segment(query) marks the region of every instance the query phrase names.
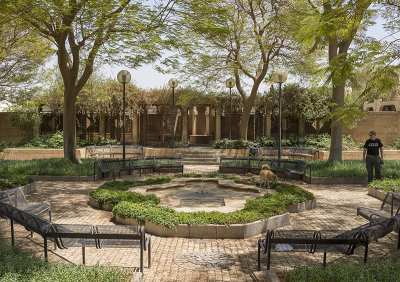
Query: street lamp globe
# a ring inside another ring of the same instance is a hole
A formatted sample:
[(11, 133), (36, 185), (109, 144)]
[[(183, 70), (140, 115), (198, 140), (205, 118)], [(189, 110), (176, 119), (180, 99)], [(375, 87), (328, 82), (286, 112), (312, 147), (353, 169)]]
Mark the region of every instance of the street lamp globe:
[(227, 79), (225, 83), (227, 88), (233, 88), (235, 84), (235, 80), (232, 78), (228, 78), (230, 79)]
[(279, 69), (281, 70), (277, 70), (273, 75), (273, 79), (275, 83), (284, 83), (287, 79), (287, 73), (283, 70)]
[(173, 78), (169, 80), (168, 83), (171, 88), (174, 88), (178, 86), (178, 80), (174, 78)]
[(131, 79), (131, 73), (130, 75), (129, 71), (125, 70), (122, 70), (118, 73), (117, 78), (117, 79), (120, 83), (125, 84), (129, 83)]

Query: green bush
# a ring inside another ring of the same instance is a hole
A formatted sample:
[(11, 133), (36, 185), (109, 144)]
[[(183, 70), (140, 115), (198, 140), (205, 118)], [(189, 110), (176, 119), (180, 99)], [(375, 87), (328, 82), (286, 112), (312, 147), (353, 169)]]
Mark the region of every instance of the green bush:
[[(316, 148), (322, 150), (329, 150), (330, 146), (331, 139), (329, 135), (325, 134), (313, 137), (309, 136), (300, 136), (302, 137), (292, 136), (282, 140), (282, 146), (291, 147), (307, 147)], [(267, 137), (256, 137), (255, 143), (260, 147), (278, 147), (278, 142), (277, 138)], [(343, 150), (359, 149), (353, 139), (349, 136), (343, 135)]]
[(239, 139), (233, 140), (225, 139), (221, 139), (219, 140), (215, 140), (212, 144), (212, 148), (221, 149), (244, 149), (251, 148), (249, 147), (255, 145), (255, 143), (247, 140)]
[[(43, 135), (31, 138), (17, 145), (17, 147), (32, 148), (40, 148), (63, 149), (63, 136), (62, 132), (58, 132), (51, 134)], [(95, 145), (101, 146), (104, 145), (119, 145), (120, 143), (118, 140), (108, 139), (102, 136), (99, 136), (99, 140), (96, 142), (77, 138), (77, 147), (83, 147)]]
[(78, 281), (129, 281), (131, 275), (128, 271), (117, 268), (96, 266), (87, 267), (82, 265), (75, 265), (63, 263), (52, 264), (44, 261), (28, 252), (22, 250), (18, 247), (13, 247), (9, 245), (0, 237), (0, 281), (69, 281), (73, 282)]
[(398, 178), (396, 179), (389, 179), (375, 180), (369, 183), (369, 186), (378, 190), (380, 190), (386, 192), (399, 192), (400, 194), (400, 179)]
[(114, 181), (105, 183), (97, 189), (90, 193), (94, 200), (100, 204), (110, 203), (113, 207), (113, 213), (123, 218), (133, 218), (141, 224), (150, 221), (156, 224), (161, 224), (168, 228), (172, 228), (178, 224), (198, 225), (213, 224), (227, 225), (251, 222), (276, 215), (286, 213), (286, 205), (294, 203), (298, 203), (314, 199), (312, 194), (296, 186), (279, 183), (274, 186), (278, 193), (272, 194), (266, 194), (255, 199), (248, 199), (243, 210), (227, 213), (223, 213), (215, 211), (211, 212), (179, 212), (167, 207), (159, 206), (160, 199), (154, 195), (150, 195), (144, 196), (138, 193), (127, 191), (130, 187), (169, 182), (172, 178), (191, 177), (205, 177), (207, 178), (218, 177), (232, 180), (238, 183), (245, 183), (250, 185), (254, 185), (258, 182), (255, 178), (243, 179), (237, 177), (217, 174), (203, 175), (191, 174), (187, 175), (163, 176), (152, 177), (143, 181), (124, 181), (120, 182)]
[(400, 139), (396, 139), (393, 144), (393, 147), (397, 149), (400, 149)]
[(336, 281), (399, 281), (400, 273), (400, 257), (395, 258), (391, 258), (379, 260), (372, 260), (366, 264), (360, 262), (358, 263), (341, 261), (329, 264), (325, 267), (319, 265), (315, 265), (302, 267), (298, 267), (293, 270), (284, 273), (284, 281), (308, 281), (306, 282)]
[(3, 150), (8, 147), (8, 144), (4, 141), (0, 141), (0, 152), (1, 152), (5, 151)]
[(13, 174), (15, 175), (4, 175), (0, 174), (0, 190), (10, 189), (26, 185), (33, 182), (34, 180), (31, 178), (25, 175)]

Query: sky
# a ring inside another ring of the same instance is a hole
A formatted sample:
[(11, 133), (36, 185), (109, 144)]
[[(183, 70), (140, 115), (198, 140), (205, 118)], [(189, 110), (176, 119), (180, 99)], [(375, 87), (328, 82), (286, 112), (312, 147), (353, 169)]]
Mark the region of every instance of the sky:
[[(137, 69), (130, 69), (123, 66), (111, 65), (104, 66), (102, 72), (106, 77), (116, 78), (119, 71), (124, 69), (128, 70), (131, 74), (132, 78), (131, 82), (143, 89), (158, 88), (169, 85), (168, 84), (169, 79), (173, 78), (175, 76), (171, 74), (163, 74), (156, 71), (152, 64), (148, 64), (150, 65), (145, 65)], [(376, 24), (368, 28), (367, 34), (374, 37), (378, 39), (383, 39), (387, 34), (383, 28), (383, 23), (381, 19), (378, 19)], [(287, 80), (290, 81), (290, 76)]]

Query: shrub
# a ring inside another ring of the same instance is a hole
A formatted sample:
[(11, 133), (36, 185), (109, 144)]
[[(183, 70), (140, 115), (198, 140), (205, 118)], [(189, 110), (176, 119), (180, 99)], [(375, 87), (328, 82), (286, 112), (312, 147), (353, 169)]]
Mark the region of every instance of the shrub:
[(398, 178), (396, 179), (389, 179), (375, 180), (370, 183), (369, 184), (370, 187), (386, 192), (399, 192), (400, 194), (400, 179)]
[(1, 152), (5, 151), (3, 150), (8, 147), (8, 144), (4, 141), (0, 141), (0, 152)]
[(393, 144), (393, 148), (394, 146), (396, 149), (400, 149), (400, 139), (396, 139)]
[(246, 149), (251, 147), (251, 146), (255, 145), (255, 143), (247, 140), (239, 139), (233, 140), (225, 139), (221, 139), (219, 140), (215, 140), (212, 145), (212, 148), (221, 149)]
[(34, 180), (31, 178), (25, 175), (20, 175), (16, 174), (14, 175), (10, 175), (4, 176), (0, 174), (0, 190), (16, 188), (21, 186), (26, 185), (33, 182)]

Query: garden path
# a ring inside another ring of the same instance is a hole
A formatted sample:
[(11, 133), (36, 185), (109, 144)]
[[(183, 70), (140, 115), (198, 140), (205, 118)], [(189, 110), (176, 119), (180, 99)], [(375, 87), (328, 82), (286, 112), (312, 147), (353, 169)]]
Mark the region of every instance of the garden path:
[[(144, 281), (266, 281), (266, 265), (263, 259), (262, 271), (257, 271), (257, 242), (261, 235), (243, 240), (216, 240), (177, 238), (163, 238), (152, 235), (152, 267), (144, 269)], [(297, 214), (291, 214), (291, 224), (284, 229), (349, 229), (367, 222), (363, 218), (356, 218), (356, 209), (359, 205), (379, 208), (380, 201), (368, 196), (366, 187), (359, 185), (313, 185), (296, 183), (315, 194), (317, 201), (317, 208)], [(113, 224), (110, 212), (93, 209), (87, 205), (88, 193), (104, 182), (48, 182), (38, 181), (38, 192), (27, 196), (30, 203), (48, 201), (52, 204), (54, 221), (58, 223)], [(129, 267), (139, 265), (139, 251), (135, 249), (103, 249), (99, 250), (87, 248), (86, 261), (88, 265), (96, 264)], [(311, 255), (303, 253), (272, 253), (272, 269), (282, 270), (309, 263), (322, 263), (322, 254)], [(396, 251), (397, 235), (389, 234), (387, 237), (370, 246), (370, 258), (393, 256), (400, 256), (400, 252)], [(23, 248), (29, 249), (43, 258), (42, 239), (37, 235), (32, 238), (27, 238), (28, 232), (21, 227), (17, 227), (17, 237), (16, 242), (22, 244)], [(81, 248), (71, 248), (66, 250), (51, 251), (48, 258), (52, 261), (67, 261), (77, 264), (81, 263)], [(328, 254), (328, 262), (341, 257), (346, 260), (362, 261), (363, 248), (358, 248), (353, 256), (347, 256)], [(207, 259), (210, 263), (206, 265), (200, 264), (200, 259)], [(10, 240), (8, 229), (4, 236)], [(221, 269), (223, 265), (231, 267)], [(144, 264), (147, 265), (147, 257)], [(198, 256), (189, 256), (193, 254)]]

